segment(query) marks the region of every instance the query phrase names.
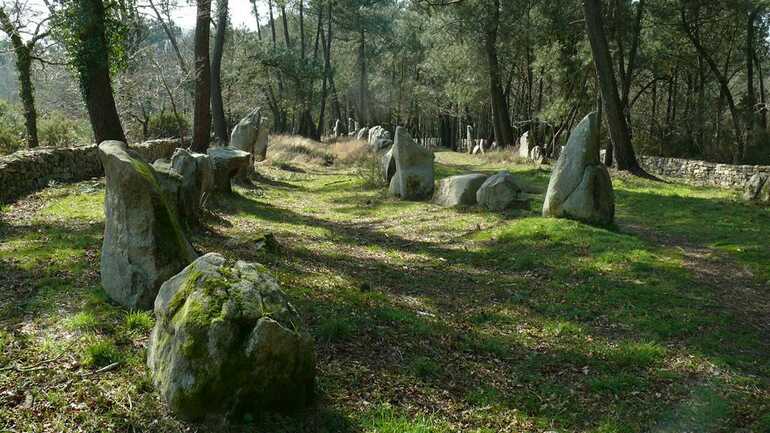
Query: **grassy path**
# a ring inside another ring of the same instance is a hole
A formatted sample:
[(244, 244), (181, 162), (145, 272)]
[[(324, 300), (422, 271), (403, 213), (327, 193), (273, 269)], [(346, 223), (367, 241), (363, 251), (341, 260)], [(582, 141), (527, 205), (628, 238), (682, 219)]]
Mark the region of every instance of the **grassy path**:
[[(770, 427), (770, 211), (737, 202), (730, 192), (615, 177), (619, 224), (613, 231), (539, 216), (541, 201), (533, 203), (534, 212), (486, 213), (473, 209), (449, 210), (426, 203), (406, 203), (387, 198), (380, 190), (364, 190), (361, 180), (346, 168), (276, 164), (259, 170), (271, 181), (261, 190), (244, 190), (218, 204), (209, 231), (195, 236), (196, 248), (263, 263), (271, 268), (302, 313), (317, 342), (320, 398), (317, 406), (299, 416), (260, 419), (235, 431), (508, 432), (765, 432)], [(50, 188), (2, 211), (0, 232), (0, 430), (23, 431), (139, 431), (222, 431), (213, 426), (189, 426), (168, 416), (145, 378), (144, 347), (153, 320), (147, 313), (129, 313), (106, 303), (99, 287), (98, 260), (103, 224), (103, 190), (98, 181)], [(504, 167), (544, 189), (548, 171), (452, 153), (438, 153), (440, 176), (469, 171), (493, 172)], [(280, 247), (273, 252), (257, 248), (257, 241), (264, 232), (274, 233)], [(118, 361), (114, 369), (94, 373)]]

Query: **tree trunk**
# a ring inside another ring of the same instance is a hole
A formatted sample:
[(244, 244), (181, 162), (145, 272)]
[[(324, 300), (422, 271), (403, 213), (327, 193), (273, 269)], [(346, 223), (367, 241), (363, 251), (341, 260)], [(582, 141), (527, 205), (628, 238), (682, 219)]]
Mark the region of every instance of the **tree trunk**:
[(78, 72), (81, 90), (87, 109), (95, 140), (98, 144), (105, 140), (115, 140), (126, 141), (125, 136), (116, 107), (111, 83), (108, 57), (109, 49), (106, 37), (105, 18), (105, 10), (102, 0), (82, 0), (73, 3), (76, 15), (80, 18), (75, 32), (74, 51), (74, 63)]
[(154, 3), (153, 0), (149, 0), (149, 4), (168, 39), (171, 44), (177, 58), (178, 63), (184, 75), (187, 76), (188, 72), (188, 68), (183, 56), (182, 56), (179, 48), (177, 39), (174, 33), (165, 20), (159, 10)]
[(720, 89), (726, 100), (731, 113), (737, 146), (737, 150), (734, 157), (734, 162), (740, 162), (743, 158), (744, 140), (739, 113), (729, 86), (729, 81), (726, 75), (722, 73), (712, 57), (701, 44), (698, 23), (693, 28), (688, 20), (685, 6), (683, 3), (680, 7), (680, 12), (681, 22), (685, 32), (696, 50), (706, 61), (710, 69), (720, 84)]
[(613, 148), (618, 169), (642, 175), (646, 175), (639, 165), (633, 148), (630, 141), (630, 136), (619, 95), (611, 57), (603, 25), (601, 6), (600, 0), (584, 0), (583, 4), (586, 26), (592, 50), (593, 57), (601, 90), (606, 115), (613, 144)]
[(492, 20), (487, 28), (484, 43), (485, 52), (488, 65), (490, 92), (490, 97), (494, 119), (495, 133), (496, 140), (499, 147), (504, 147), (512, 145), (514, 141), (509, 113), (503, 92), (502, 84), (497, 52), (497, 34), (499, 26), (499, 21), (500, 9), (499, 0), (493, 0), (493, 7)]
[(21, 36), (3, 8), (0, 6), (0, 26), (9, 38), (16, 57), (16, 67), (18, 72), (19, 88), (19, 94), (22, 101), (25, 121), (27, 148), (34, 148), (39, 145), (37, 127), (37, 117), (35, 105), (34, 88), (31, 78), (31, 65), (32, 59), (31, 54), (37, 39), (39, 35), (35, 35), (26, 45), (23, 41)]
[(211, 125), (210, 98), (210, 87), (211, 83), (210, 74), (209, 48), (211, 0), (197, 0), (197, 16), (194, 47), (195, 57), (195, 94), (192, 150), (204, 154), (209, 145)]
[(215, 139), (224, 144), (228, 142), (227, 130), (222, 95), (221, 68), (227, 28), (228, 14), (228, 0), (217, 0), (217, 22), (211, 65), (211, 105)]
[(756, 115), (756, 99), (754, 69), (755, 45), (756, 34), (755, 21), (760, 11), (758, 7), (748, 13), (748, 19), (746, 31), (746, 53), (747, 77), (746, 75), (747, 87), (747, 95), (746, 93), (747, 109), (746, 140), (745, 139), (743, 153), (746, 160), (751, 163), (754, 159), (754, 148), (757, 144), (757, 142), (754, 131), (758, 123), (758, 119)]
[(366, 55), (366, 40), (364, 27), (361, 24), (360, 29), (359, 36), (359, 85), (360, 89), (359, 98), (359, 122), (362, 127), (368, 125), (368, 81)]

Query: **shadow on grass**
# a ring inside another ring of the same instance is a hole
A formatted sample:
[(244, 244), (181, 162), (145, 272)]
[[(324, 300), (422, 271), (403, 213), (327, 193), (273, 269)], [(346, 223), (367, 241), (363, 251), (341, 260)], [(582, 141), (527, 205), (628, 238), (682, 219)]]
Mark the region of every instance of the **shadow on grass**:
[[(530, 416), (556, 421), (571, 429), (597, 425), (603, 415), (615, 417), (632, 426), (649, 426), (650, 420), (662, 417), (667, 409), (656, 396), (661, 388), (675, 396), (687, 389), (680, 376), (671, 372), (614, 359), (581, 340), (577, 345), (536, 350), (508, 335), (482, 334), (468, 326), (468, 313), (490, 305), (501, 305), (524, 310), (534, 320), (575, 324), (597, 339), (604, 350), (633, 341), (650, 342), (655, 347), (673, 347), (726, 368), (768, 379), (768, 370), (757, 361), (770, 357), (767, 335), (735, 311), (719, 303), (714, 288), (698, 284), (683, 266), (675, 251), (630, 234), (607, 231), (570, 221), (535, 218), (518, 219), (474, 238), (471, 250), (455, 250), (443, 245), (379, 232), (366, 225), (324, 220), (240, 198), (233, 207), (267, 221), (325, 228), (341, 247), (331, 251), (287, 243), (283, 254), (272, 262), (304, 311), (309, 312), (312, 329), (323, 330), (319, 338), (339, 338), (346, 354), (367, 365), (370, 372), (393, 380), (408, 381), (404, 366), (416, 357), (444, 360), (462, 353), (463, 362), (486, 366), (507, 377), (500, 403), (524, 411)], [(480, 378), (462, 379), (467, 371), (445, 363), (431, 386), (445, 387), (451, 398), (462, 400)], [(396, 297), (417, 297), (447, 321), (442, 325), (418, 315), (414, 309), (356, 293), (356, 287), (369, 287)], [(389, 260), (362, 256), (345, 247), (377, 246), (395, 254), (422, 254), (436, 261), (402, 264)], [(349, 290), (344, 293), (329, 292), (322, 284), (314, 289), (302, 286), (318, 278), (319, 268), (348, 282)], [(686, 215), (709, 206), (696, 199), (678, 197), (667, 204)], [(371, 376), (334, 378), (342, 389), (365, 387)], [(596, 400), (588, 406), (569, 390), (576, 386)], [(344, 316), (354, 312), (352, 323), (326, 324), (326, 317)], [(621, 193), (621, 200), (643, 202), (647, 198), (628, 191)], [(658, 218), (685, 228), (687, 219), (677, 222), (671, 215)], [(542, 395), (559, 395), (559, 402), (544, 404)], [(599, 375), (587, 378), (578, 373), (587, 367)], [(322, 347), (328, 358), (339, 352)], [(630, 401), (622, 393), (635, 392)], [(431, 371), (423, 365), (417, 371)]]

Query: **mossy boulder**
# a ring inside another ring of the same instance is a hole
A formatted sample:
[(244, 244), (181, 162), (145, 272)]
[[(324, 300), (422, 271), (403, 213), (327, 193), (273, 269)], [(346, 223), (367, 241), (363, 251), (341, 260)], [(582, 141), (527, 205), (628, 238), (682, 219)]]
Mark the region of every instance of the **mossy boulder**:
[(201, 257), (163, 285), (155, 302), (156, 323), (149, 342), (148, 363), (154, 384), (173, 412), (184, 419), (197, 420), (209, 417), (222, 417), (236, 421), (264, 411), (286, 412), (304, 407), (314, 398), (315, 366), (313, 339), (303, 330), (300, 317), (276, 282), (261, 265), (239, 261), (230, 266), (220, 254), (211, 253)]
[(99, 145), (99, 157), (105, 169), (106, 183), (104, 240), (102, 245), (100, 270), (103, 287), (110, 298), (116, 302), (131, 309), (150, 309), (161, 285), (169, 278), (177, 273), (197, 257), (183, 231), (179, 219), (175, 201), (168, 193), (176, 186), (176, 179), (161, 175), (123, 142), (115, 141), (105, 141)]

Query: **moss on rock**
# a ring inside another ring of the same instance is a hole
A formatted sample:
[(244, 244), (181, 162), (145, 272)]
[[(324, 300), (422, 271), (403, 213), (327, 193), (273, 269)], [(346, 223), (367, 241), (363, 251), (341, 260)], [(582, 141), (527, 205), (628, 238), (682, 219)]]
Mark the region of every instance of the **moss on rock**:
[(255, 414), (265, 410), (286, 411), (303, 407), (313, 398), (315, 374), (313, 340), (301, 327), (301, 319), (276, 282), (260, 265), (239, 262), (230, 267), (221, 255), (209, 254), (200, 258), (162, 286), (155, 304), (155, 311), (158, 319), (150, 340), (148, 362), (154, 382), (164, 399), (175, 413), (186, 419), (199, 419), (212, 415), (238, 419), (247, 414)]

